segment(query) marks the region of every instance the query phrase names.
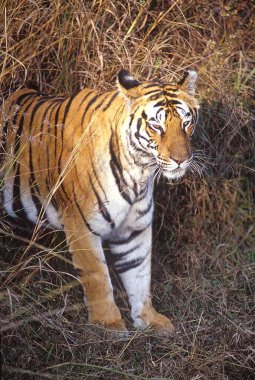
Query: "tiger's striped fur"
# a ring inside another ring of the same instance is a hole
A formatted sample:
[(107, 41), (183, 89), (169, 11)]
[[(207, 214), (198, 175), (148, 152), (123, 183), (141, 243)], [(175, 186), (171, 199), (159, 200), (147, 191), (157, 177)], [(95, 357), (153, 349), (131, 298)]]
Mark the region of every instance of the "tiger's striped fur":
[(110, 329), (125, 330), (125, 324), (115, 303), (103, 246), (106, 241), (115, 259), (115, 268), (121, 278), (129, 298), (132, 319), (137, 328), (153, 327), (159, 334), (171, 334), (174, 328), (169, 319), (155, 311), (151, 302), (150, 286), (153, 201), (153, 183), (156, 175), (161, 174), (171, 180), (177, 179), (185, 174), (192, 160), (190, 141), (197, 120), (198, 104), (194, 96), (197, 73), (189, 71), (179, 83), (146, 82), (140, 83), (123, 69), (119, 74), (117, 90), (107, 92), (85, 89), (70, 98), (53, 97), (28, 89), (18, 90), (5, 101), (2, 119), (2, 146), (5, 152), (4, 205), (9, 215), (20, 220), (27, 219), (38, 224), (48, 224), (55, 228), (64, 230), (80, 281), (85, 289), (90, 322), (100, 324)]

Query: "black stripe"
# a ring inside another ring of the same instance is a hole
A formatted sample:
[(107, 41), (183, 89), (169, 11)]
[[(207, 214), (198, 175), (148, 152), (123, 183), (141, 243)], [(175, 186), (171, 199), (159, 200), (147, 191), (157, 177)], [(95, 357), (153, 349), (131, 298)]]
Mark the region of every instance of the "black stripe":
[[(146, 157), (151, 156), (151, 154), (147, 152), (145, 148), (143, 148), (143, 149), (138, 146), (137, 142), (134, 142), (133, 138), (132, 140), (132, 136), (130, 136), (130, 143), (133, 148), (137, 151), (139, 151), (141, 156)], [(135, 132), (135, 137), (138, 142), (140, 137), (143, 138), (143, 137), (139, 135), (136, 133)], [(147, 142), (148, 144), (149, 142), (149, 140), (147, 140), (144, 138)]]
[[(133, 155), (131, 151), (126, 149), (123, 149), (122, 154), (123, 152), (124, 159), (126, 160), (127, 164), (126, 166), (130, 166), (133, 167), (134, 163), (139, 166), (140, 166), (140, 156), (138, 157), (137, 155)], [(136, 182), (132, 177), (130, 173), (128, 173), (132, 182), (134, 186), (135, 188), (136, 186)], [(128, 138), (131, 139), (131, 134), (132, 136), (131, 130), (131, 128), (128, 132)], [(119, 145), (118, 143), (118, 147), (119, 149)]]
[(87, 221), (79, 205), (76, 197), (75, 192), (73, 192), (74, 202), (75, 203), (78, 210), (81, 216), (84, 223), (90, 232), (97, 236), (100, 236), (100, 234), (99, 234), (93, 230), (92, 229), (88, 222)]
[(102, 111), (104, 112), (110, 107), (114, 100), (118, 95), (119, 94), (118, 91), (114, 93), (112, 97), (111, 97), (109, 101), (103, 109)]
[(95, 90), (91, 90), (87, 93), (86, 94), (80, 103), (78, 107), (78, 111), (80, 108), (86, 100), (94, 91)]
[[(137, 184), (133, 177), (132, 178), (131, 174), (126, 171), (126, 174), (128, 174), (132, 183), (133, 186), (132, 189), (136, 197), (137, 195)], [(125, 159), (127, 162), (127, 164), (131, 165), (134, 163), (130, 163), (130, 160), (126, 153), (125, 149), (123, 149), (123, 155)], [(120, 150), (119, 141), (118, 136), (116, 131), (117, 138), (116, 139), (116, 143), (118, 152), (120, 152)], [(129, 190), (131, 190), (131, 187), (129, 187)], [(121, 171), (122, 174), (123, 170), (123, 168)], [(112, 131), (113, 133), (113, 129), (112, 127)], [(120, 160), (119, 158), (119, 162), (121, 162)], [(134, 159), (133, 156), (132, 158)], [(124, 177), (123, 178), (124, 180)]]
[[(145, 149), (144, 151), (145, 148), (142, 149), (133, 141), (131, 131), (131, 125), (133, 121), (134, 117), (134, 113), (130, 116), (130, 120), (129, 127), (130, 127), (129, 140), (131, 145), (134, 149), (135, 151), (139, 151), (141, 155), (143, 155), (144, 157)], [(139, 136), (136, 132), (135, 135), (136, 139), (139, 143)], [(129, 152), (132, 157), (137, 164), (137, 162), (135, 156), (131, 155), (131, 152)], [(144, 111), (143, 112), (142, 114), (143, 118), (147, 117)], [(141, 165), (140, 161), (139, 160), (138, 164)]]
[[(33, 100), (34, 96), (32, 97), (32, 101), (22, 110), (22, 113), (18, 128), (15, 136), (14, 151), (14, 157), (17, 157), (18, 151), (19, 153), (20, 144), (20, 140), (21, 134), (23, 130), (25, 114), (32, 104), (34, 99)], [(12, 123), (15, 127), (17, 117), (19, 113), (18, 110), (14, 117)], [(31, 100), (31, 97), (29, 96), (29, 97), (26, 101), (26, 102), (21, 106), (24, 107), (27, 101)], [(20, 96), (18, 100), (18, 101), (23, 99), (25, 94), (22, 95), (24, 96)], [(32, 95), (31, 94), (31, 93), (27, 94), (25, 95)], [(36, 94), (32, 93), (34, 95), (37, 95), (37, 92)], [(17, 164), (14, 164), (14, 168), (15, 166)]]
[(137, 133), (139, 134), (142, 124), (142, 118), (138, 118), (137, 123)]
[[(47, 98), (45, 97), (40, 97), (37, 101), (37, 102), (33, 107), (31, 115), (29, 122), (29, 134), (31, 135), (32, 130), (33, 126), (33, 122), (34, 122), (35, 115), (38, 109), (45, 103)], [(23, 114), (24, 116), (24, 112), (25, 112), (24, 110)]]
[(109, 148), (111, 157), (110, 164), (111, 170), (114, 177), (120, 193), (123, 198), (132, 206), (132, 202), (130, 197), (126, 190), (128, 187), (122, 174), (123, 173), (123, 169), (116, 156), (113, 145), (113, 132), (109, 143)]
[(118, 274), (121, 274), (137, 267), (141, 265), (145, 259), (147, 255), (146, 256), (133, 259), (128, 262), (121, 264), (117, 264), (115, 267)]
[(163, 110), (165, 109), (162, 107), (160, 107), (157, 111), (155, 117), (156, 115), (156, 120), (157, 118), (159, 113)]
[(147, 195), (149, 186), (149, 184), (147, 181), (145, 185), (143, 188), (141, 188), (138, 198), (137, 197), (137, 202), (139, 202), (144, 199)]
[[(135, 137), (141, 145), (142, 145), (139, 140), (141, 139), (145, 140), (149, 145), (150, 141), (151, 140), (145, 139), (147, 138), (143, 136), (139, 133), (142, 125), (142, 118), (139, 118), (137, 121), (137, 132), (135, 133)], [(134, 142), (133, 143), (132, 137), (131, 135), (130, 139), (131, 145), (137, 149), (138, 151), (138, 148)]]
[(153, 203), (153, 197), (151, 197), (151, 199), (146, 208), (147, 209), (142, 210), (138, 210), (139, 216), (140, 217), (144, 216), (145, 215), (151, 210)]
[(134, 247), (126, 251), (119, 253), (115, 253), (114, 251), (113, 255), (114, 259), (116, 262), (122, 259), (126, 256), (138, 249), (142, 246), (142, 243), (135, 245)]
[(40, 192), (38, 186), (36, 182), (34, 171), (33, 163), (32, 150), (32, 145), (30, 142), (29, 149), (29, 161), (30, 173), (29, 182), (32, 199), (34, 203), (37, 210), (38, 216), (39, 216), (42, 211), (42, 205), (37, 195), (38, 194), (40, 197)]
[(121, 178), (121, 174), (117, 172), (117, 169), (114, 163), (113, 164), (113, 160), (111, 160), (110, 164), (113, 176), (114, 176), (115, 180), (119, 190), (119, 192), (124, 199), (131, 205), (132, 205), (132, 201), (129, 195), (125, 190), (127, 188), (128, 188), (125, 183), (122, 177)]
[[(136, 131), (135, 136), (137, 139), (137, 140), (141, 139), (145, 140), (149, 145), (150, 141), (151, 140), (146, 139), (145, 137), (141, 135), (137, 132)], [(135, 147), (137, 145), (134, 144), (133, 146)], [(132, 146), (132, 143), (131, 144)]]
[(121, 240), (108, 241), (111, 243), (109, 244), (118, 245), (122, 245), (130, 243), (130, 242), (145, 231), (151, 224), (150, 222), (145, 228), (140, 230), (136, 230), (132, 231), (132, 232), (129, 237)]
[[(106, 193), (98, 177), (97, 172), (94, 166), (92, 156), (91, 158), (91, 153), (89, 150), (89, 152), (93, 174), (100, 188), (103, 193), (105, 200), (106, 204), (108, 202)], [(104, 218), (110, 222), (108, 223), (112, 223), (112, 228), (115, 228), (115, 224), (112, 220), (110, 216), (110, 215), (105, 207), (103, 202), (100, 200), (102, 204), (104, 210), (107, 212), (108, 216), (105, 215)]]
[[(37, 195), (37, 193), (40, 197), (40, 191), (36, 181), (33, 164), (32, 141), (31, 143), (30, 141), (29, 148), (29, 161), (30, 173), (29, 182), (32, 199), (34, 203), (37, 210), (38, 216), (41, 214), (42, 210), (42, 205), (40, 200)], [(41, 97), (35, 105), (32, 111), (30, 120), (29, 129), (29, 135), (31, 136), (35, 115), (37, 111), (45, 102), (47, 98), (45, 97)]]
[(112, 220), (108, 211), (101, 199), (92, 182), (91, 178), (89, 176), (90, 183), (93, 191), (97, 199), (98, 204), (99, 208), (99, 211), (105, 220), (110, 224), (111, 224), (111, 228), (115, 228), (115, 224)]
[[(98, 109), (102, 108), (102, 107), (105, 102), (106, 98), (105, 99), (106, 93), (101, 93), (103, 94), (98, 95), (98, 98), (102, 96), (104, 96), (104, 99), (101, 101), (94, 107), (93, 112), (97, 111)], [(93, 115), (93, 113), (91, 113), (90, 119), (90, 121)]]
[(146, 121), (147, 119), (147, 115), (145, 111), (143, 109), (142, 115), (141, 113), (142, 118)]
[[(177, 94), (171, 91), (163, 91), (163, 95), (168, 98), (168, 97), (173, 98), (177, 98)], [(169, 101), (169, 99), (166, 100)]]
[(94, 111), (99, 110), (97, 109), (101, 108), (105, 101), (105, 100), (101, 101), (94, 109)]
[(176, 100), (170, 99), (169, 102), (171, 105), (182, 105), (182, 102), (178, 100)]
[(159, 88), (159, 85), (156, 83), (150, 83), (148, 84), (144, 86), (143, 85), (143, 89), (155, 87)]
[[(53, 103), (52, 102), (51, 100), (49, 104), (46, 108), (43, 114), (41, 123), (40, 128), (40, 143), (42, 140), (43, 130), (44, 122), (46, 119), (47, 112), (48, 112), (51, 107), (53, 107), (54, 103)], [(57, 102), (59, 101), (57, 100), (53, 99)], [(57, 103), (55, 103), (55, 104), (59, 104)]]
[[(30, 173), (30, 177), (29, 182), (30, 180), (30, 186), (33, 185), (33, 188), (31, 188), (31, 192), (33, 199), (37, 201), (35, 204), (37, 208), (38, 212), (41, 211), (41, 203), (37, 197), (35, 192), (35, 188), (39, 196), (40, 192), (36, 182), (34, 171), (33, 162), (32, 143), (33, 142), (30, 142), (29, 147), (29, 159)], [(45, 102), (47, 98), (45, 97), (41, 97), (35, 105), (32, 111), (31, 116), (29, 123), (29, 135), (31, 136), (33, 125), (34, 119), (37, 111)], [(40, 203), (40, 207), (38, 203), (38, 201)]]
[[(23, 94), (19, 95), (15, 101), (15, 103), (21, 104), (20, 103), (20, 102), (24, 97), (32, 95), (40, 96), (40, 92), (36, 90), (30, 89), (26, 89), (31, 92), (21, 93)], [(21, 90), (19, 91), (25, 91), (25, 89)]]
[(75, 94), (74, 96), (71, 96), (68, 101), (66, 105), (64, 110), (64, 114), (62, 122), (63, 126), (65, 125), (66, 120), (68, 113), (69, 110), (74, 98), (75, 98)]
[(20, 165), (18, 162), (17, 167), (17, 168), (14, 180), (13, 189), (13, 209), (17, 216), (18, 217), (22, 219), (27, 220), (27, 215), (24, 209), (24, 207), (21, 201), (20, 176)]
[(86, 114), (89, 109), (96, 101), (102, 94), (98, 94), (94, 96), (88, 103), (83, 113), (81, 121), (81, 125), (83, 126), (83, 124)]
[(133, 182), (134, 187), (133, 185), (133, 191), (134, 191), (136, 198), (138, 195), (138, 186), (137, 182), (134, 181), (132, 177), (131, 178)]
[[(24, 93), (19, 96), (15, 101), (13, 105), (16, 105), (14, 104), (20, 105), (21, 102), (24, 98), (32, 96), (34, 99), (34, 97), (39, 95), (38, 92), (34, 92), (34, 91), (32, 92)], [(24, 102), (21, 107), (22, 107), (26, 104)], [(19, 112), (19, 111), (20, 110), (16, 111)], [(27, 100), (29, 100), (28, 98)]]
[(152, 90), (147, 92), (142, 95), (146, 96), (152, 94), (156, 94), (157, 93), (159, 95), (163, 94), (161, 93), (163, 92), (159, 89), (154, 89), (156, 90)]
[[(73, 100), (75, 96), (71, 96), (73, 97), (70, 97), (64, 111), (64, 114), (63, 119), (61, 125), (61, 150), (59, 154), (58, 163), (58, 172), (60, 178), (62, 171), (62, 166), (61, 161), (63, 149), (64, 131), (67, 115)], [(65, 190), (64, 186), (63, 181), (61, 181), (60, 186), (64, 194), (69, 201), (69, 198)], [(55, 121), (56, 123), (56, 120)]]
[(166, 101), (165, 100), (161, 100), (152, 106), (155, 108), (158, 107), (166, 106)]
[[(51, 120), (50, 122), (51, 118), (51, 117), (55, 109), (58, 105), (60, 103), (57, 103), (53, 105), (52, 106), (49, 116), (48, 120), (49, 120), (48, 124), (47, 135), (50, 136), (50, 128), (52, 127)], [(50, 141), (48, 141), (47, 144), (47, 150), (46, 154), (47, 160), (48, 176), (49, 178), (50, 161), (49, 146), (50, 148)], [(62, 101), (61, 102), (62, 104)]]
[(54, 129), (55, 139), (54, 143), (55, 151), (55, 158), (57, 158), (57, 142), (58, 136), (57, 138), (58, 133), (57, 128), (58, 128), (58, 124), (59, 116), (60, 109), (63, 103), (60, 103), (58, 106), (54, 119)]

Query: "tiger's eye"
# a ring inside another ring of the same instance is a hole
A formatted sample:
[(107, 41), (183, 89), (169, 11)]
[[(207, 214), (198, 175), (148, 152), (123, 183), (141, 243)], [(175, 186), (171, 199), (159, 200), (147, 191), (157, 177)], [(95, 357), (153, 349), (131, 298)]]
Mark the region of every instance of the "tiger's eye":
[(161, 127), (162, 126), (154, 124), (150, 124), (151, 129), (152, 128), (159, 129), (160, 131)]
[(149, 128), (154, 131), (157, 132), (164, 133), (164, 131), (161, 125), (157, 124), (152, 124), (148, 123)]

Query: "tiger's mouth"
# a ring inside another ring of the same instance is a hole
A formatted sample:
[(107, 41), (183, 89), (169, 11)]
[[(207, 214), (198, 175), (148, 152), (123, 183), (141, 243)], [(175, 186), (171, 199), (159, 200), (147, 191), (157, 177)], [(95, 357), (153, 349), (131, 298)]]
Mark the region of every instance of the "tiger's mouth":
[(174, 169), (170, 168), (163, 167), (162, 174), (165, 178), (170, 179), (176, 179), (180, 178), (184, 176), (187, 170), (187, 168), (183, 168), (179, 167)]
[(157, 158), (156, 156), (156, 165), (158, 168), (158, 174), (160, 173), (162, 176), (168, 179), (178, 179), (184, 176), (190, 167), (192, 162), (192, 156), (190, 159), (183, 161), (179, 163), (171, 158), (169, 161), (158, 156)]
[(178, 179), (184, 176), (186, 173), (190, 165), (187, 163), (188, 162), (179, 164), (171, 162), (168, 163), (164, 161), (163, 163), (160, 159), (160, 161), (159, 163), (161, 170), (161, 172), (162, 176), (168, 179)]

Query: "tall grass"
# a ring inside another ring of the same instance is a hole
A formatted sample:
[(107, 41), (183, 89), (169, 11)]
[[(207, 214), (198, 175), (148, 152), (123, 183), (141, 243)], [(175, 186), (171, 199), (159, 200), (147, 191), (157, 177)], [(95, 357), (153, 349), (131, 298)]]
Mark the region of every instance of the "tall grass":
[[(166, 81), (178, 80), (187, 68), (197, 69), (199, 76), (198, 96), (201, 104), (200, 119), (193, 144), (204, 169), (202, 178), (189, 174), (180, 184), (171, 186), (166, 182), (160, 182), (157, 186), (155, 197), (156, 204), (153, 251), (153, 295), (156, 308), (172, 319), (178, 330), (172, 339), (158, 338), (150, 332), (132, 332), (129, 337), (116, 338), (88, 325), (85, 307), (81, 304), (82, 292), (72, 268), (63, 234), (43, 230), (31, 241), (31, 235), (10, 226), (4, 212), (0, 212), (1, 290), (1, 347), (4, 379), (95, 379), (213, 379), (236, 380), (253, 378), (255, 360), (253, 343), (254, 337), (255, 246), (254, 195), (255, 191), (254, 178), (254, 68), (255, 56), (254, 7), (252, 2), (193, 0), (147, 0), (133, 1), (123, 0), (21, 1), (3, 0), (0, 5), (0, 89), (2, 102), (9, 92), (22, 86), (33, 86), (51, 94), (69, 96), (85, 86), (101, 89), (114, 88), (116, 74), (121, 67), (125, 67), (139, 79), (161, 78)], [(116, 297), (123, 310), (129, 308), (121, 288), (116, 290)]]

